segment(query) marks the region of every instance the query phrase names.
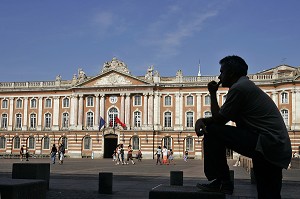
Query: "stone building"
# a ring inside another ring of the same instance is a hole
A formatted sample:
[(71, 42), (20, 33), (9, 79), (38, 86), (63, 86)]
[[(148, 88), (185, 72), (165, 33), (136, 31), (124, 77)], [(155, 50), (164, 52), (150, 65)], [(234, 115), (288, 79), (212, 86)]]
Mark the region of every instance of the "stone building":
[[(74, 76), (72, 80), (63, 80), (59, 74), (54, 81), (30, 82), (0, 82), (0, 155), (19, 154), (20, 147), (24, 145), (32, 155), (48, 155), (53, 144), (65, 143), (66, 155), (72, 158), (90, 157), (99, 158), (111, 158), (113, 151), (118, 143), (122, 143), (126, 146), (133, 145), (134, 155), (140, 148), (145, 158), (153, 158), (157, 147), (165, 145), (173, 149), (175, 158), (181, 158), (186, 149), (191, 157), (202, 158), (202, 137), (197, 137), (194, 132), (194, 124), (197, 118), (210, 116), (210, 97), (206, 87), (207, 83), (213, 80), (218, 81), (218, 76), (201, 76), (200, 67), (198, 76), (184, 76), (180, 69), (175, 76), (163, 77), (151, 65), (147, 70), (145, 76), (133, 76), (123, 61), (114, 58), (105, 63), (100, 73), (95, 76), (87, 76), (81, 68)], [(253, 81), (273, 99), (282, 114), (291, 139), (293, 152), (298, 152), (300, 143), (300, 68), (285, 65), (281, 65), (255, 74), (248, 74), (249, 78)], [(218, 92), (219, 105), (225, 102), (227, 89), (220, 88)], [(228, 156), (232, 158), (233, 152), (228, 150)]]

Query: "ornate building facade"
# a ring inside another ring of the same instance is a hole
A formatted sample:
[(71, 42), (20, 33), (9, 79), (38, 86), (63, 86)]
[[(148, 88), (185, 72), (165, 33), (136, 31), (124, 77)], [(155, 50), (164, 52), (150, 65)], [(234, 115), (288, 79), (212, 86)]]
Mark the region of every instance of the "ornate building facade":
[[(25, 145), (31, 155), (48, 155), (53, 144), (65, 143), (66, 155), (72, 158), (77, 158), (93, 156), (95, 158), (111, 158), (113, 151), (119, 142), (127, 146), (131, 143), (135, 154), (140, 149), (143, 154), (144, 158), (153, 158), (157, 147), (165, 145), (173, 149), (175, 158), (182, 157), (185, 151), (189, 151), (190, 157), (202, 158), (202, 137), (197, 137), (194, 131), (194, 125), (197, 118), (210, 116), (210, 97), (206, 87), (208, 82), (214, 80), (218, 81), (218, 76), (201, 76), (200, 71), (197, 76), (184, 76), (180, 69), (174, 77), (162, 77), (150, 66), (147, 70), (145, 76), (133, 76), (124, 62), (114, 58), (110, 61), (105, 63), (99, 74), (95, 76), (87, 77), (82, 69), (78, 69), (78, 74), (73, 76), (73, 80), (64, 80), (58, 75), (54, 81), (30, 82), (0, 82), (0, 154), (19, 154), (20, 146)], [(286, 65), (282, 65), (248, 76), (253, 81), (273, 99), (281, 113), (288, 129), (292, 145), (293, 152), (298, 152), (300, 144), (300, 68)], [(220, 105), (225, 102), (227, 89), (220, 88), (218, 92), (218, 100)], [(232, 157), (233, 153), (228, 150), (228, 155)]]

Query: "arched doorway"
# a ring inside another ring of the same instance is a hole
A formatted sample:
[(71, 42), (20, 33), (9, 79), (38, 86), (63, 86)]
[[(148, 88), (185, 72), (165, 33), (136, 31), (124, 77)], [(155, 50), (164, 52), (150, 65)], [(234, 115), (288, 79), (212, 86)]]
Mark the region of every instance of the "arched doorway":
[(112, 155), (114, 151), (115, 150), (117, 145), (118, 139), (117, 140), (118, 136), (115, 134), (108, 134), (104, 136), (104, 156), (102, 157), (107, 158), (112, 158)]

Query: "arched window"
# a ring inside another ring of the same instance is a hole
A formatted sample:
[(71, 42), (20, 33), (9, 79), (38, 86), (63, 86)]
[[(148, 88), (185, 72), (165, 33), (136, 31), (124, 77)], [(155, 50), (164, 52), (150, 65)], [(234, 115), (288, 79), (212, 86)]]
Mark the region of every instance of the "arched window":
[(63, 108), (68, 108), (69, 106), (69, 98), (64, 98), (63, 101)]
[(0, 139), (0, 149), (5, 149), (6, 147), (6, 138), (3, 136), (1, 136)]
[(22, 100), (21, 99), (17, 99), (16, 104), (16, 108), (22, 108)]
[(43, 146), (42, 144), (43, 148), (44, 149), (50, 149), (50, 138), (47, 136), (43, 138)]
[(205, 111), (207, 112), (204, 112), (204, 118), (211, 117), (212, 115), (213, 114), (209, 111)]
[(69, 114), (67, 113), (63, 113), (62, 120), (62, 127), (64, 128), (68, 128), (69, 124)]
[(193, 106), (194, 102), (193, 100), (193, 96), (189, 95), (188, 97), (187, 95), (186, 101), (186, 105), (189, 106)]
[(17, 115), (16, 113), (16, 123), (15, 127), (18, 129), (21, 129), (22, 125), (22, 116), (19, 112)]
[(34, 113), (30, 114), (30, 127), (31, 129), (35, 129), (36, 127), (36, 115), (37, 114)]
[(3, 129), (7, 129), (7, 126), (8, 118), (7, 114), (2, 114), (1, 123), (1, 128)]
[(20, 139), (17, 135), (15, 138), (14, 136), (13, 143), (13, 148), (16, 149), (20, 149)]
[(135, 111), (134, 114), (134, 127), (140, 127), (141, 125), (141, 112), (137, 111)]
[(28, 139), (28, 149), (34, 149), (35, 145), (35, 138), (32, 136), (31, 135)]
[(165, 106), (171, 106), (171, 96), (165, 96), (164, 100), (165, 98)]
[(32, 108), (36, 108), (37, 106), (37, 100), (35, 99), (31, 99), (30, 104), (31, 109)]
[(87, 119), (86, 126), (89, 127), (93, 127), (94, 120), (94, 116), (93, 112), (87, 112)]
[(281, 103), (288, 103), (288, 93), (286, 92), (282, 92), (281, 95)]
[(281, 114), (283, 118), (285, 125), (288, 126), (289, 124), (289, 119), (288, 110), (284, 109), (282, 111), (281, 109)]
[(165, 112), (164, 115), (164, 126), (167, 127), (171, 127), (171, 112)]
[(50, 128), (51, 126), (51, 118), (52, 120), (51, 115), (50, 113), (46, 113), (45, 116), (45, 128)]
[(116, 123), (115, 118), (118, 117), (118, 110), (116, 108), (112, 108), (110, 109), (109, 110), (108, 114), (109, 122), (109, 126), (116, 127)]
[(61, 138), (60, 136), (59, 143), (63, 143), (66, 150), (68, 147), (68, 138), (63, 136)]
[(204, 105), (210, 105), (211, 103), (210, 95), (206, 95), (204, 98)]
[(86, 150), (91, 150), (91, 137), (89, 136), (85, 136), (83, 140), (83, 149)]
[(185, 147), (186, 149), (184, 150), (189, 151), (193, 151), (194, 150), (193, 143), (193, 138), (191, 137), (187, 137), (185, 141)]
[(2, 109), (7, 109), (8, 107), (8, 100), (7, 99), (3, 99), (2, 102)]
[(132, 149), (135, 150), (139, 150), (139, 137), (137, 136), (133, 136), (132, 139)]
[(163, 140), (163, 146), (167, 146), (166, 147), (168, 150), (171, 149), (172, 149), (172, 138), (168, 136), (169, 137), (164, 137)]
[(193, 112), (189, 111), (191, 112), (187, 112), (186, 115), (186, 127), (193, 127), (194, 122), (193, 117)]

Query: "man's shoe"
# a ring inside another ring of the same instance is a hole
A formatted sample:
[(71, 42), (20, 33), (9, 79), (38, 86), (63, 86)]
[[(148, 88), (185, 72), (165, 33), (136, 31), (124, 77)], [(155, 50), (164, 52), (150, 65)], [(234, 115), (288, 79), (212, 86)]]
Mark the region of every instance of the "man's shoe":
[(222, 181), (215, 179), (217, 180), (215, 180), (208, 184), (203, 184), (197, 183), (196, 187), (202, 190), (202, 191), (213, 192), (219, 192), (227, 194), (232, 195), (234, 187), (231, 181)]

